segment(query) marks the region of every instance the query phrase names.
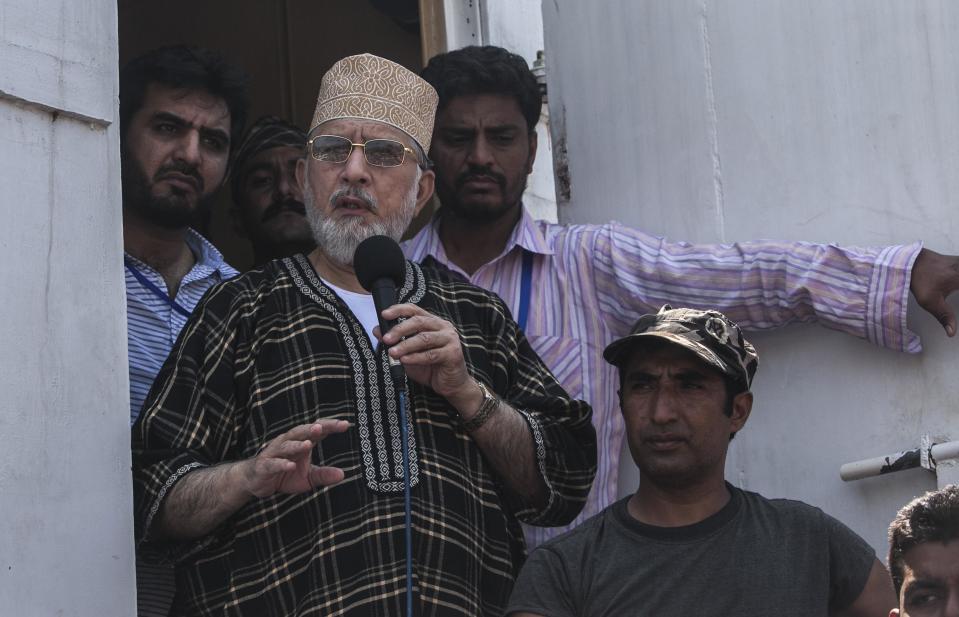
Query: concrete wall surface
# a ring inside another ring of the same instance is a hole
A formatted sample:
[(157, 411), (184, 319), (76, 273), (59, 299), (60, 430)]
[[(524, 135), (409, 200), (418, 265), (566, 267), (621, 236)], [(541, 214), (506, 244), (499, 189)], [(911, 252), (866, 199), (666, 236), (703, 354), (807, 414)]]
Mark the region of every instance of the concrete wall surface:
[[(507, 49), (523, 57), (532, 68), (539, 51), (544, 49), (544, 43), (542, 13), (537, 0), (513, 0), (506, 2), (487, 0), (482, 1), (476, 0), (481, 13), (482, 29), (482, 44), (499, 46)], [(553, 168), (548, 109), (544, 104), (543, 114), (536, 128), (538, 144), (538, 151), (523, 199), (525, 205), (535, 218), (556, 222), (557, 216)], [(448, 5), (464, 4), (460, 0), (448, 0)], [(465, 4), (472, 6), (475, 0), (466, 0)]]
[[(939, 251), (959, 254), (959, 81), (959, 3), (929, 0), (897, 3), (772, 0), (698, 1), (610, 0), (605, 2), (543, 1), (554, 138), (567, 146), (571, 197), (559, 210), (563, 222), (603, 222), (613, 219), (677, 241), (733, 242), (766, 237), (860, 245), (908, 243), (920, 239)], [(959, 382), (953, 376), (959, 340), (948, 340), (933, 318), (912, 305), (908, 324), (921, 334), (925, 350), (920, 356), (897, 353), (816, 326), (798, 326), (752, 336), (761, 356), (753, 417), (732, 446), (726, 476), (733, 482), (766, 495), (792, 497), (816, 504), (848, 524), (884, 555), (886, 527), (899, 505), (937, 484), (933, 473), (917, 470), (844, 484), (837, 474), (842, 463), (917, 447), (922, 433), (959, 439)], [(625, 452), (620, 492), (632, 493), (639, 477)]]
[(0, 427), (3, 443), (0, 459), (0, 613), (27, 616), (127, 616), (135, 613), (125, 313), (122, 261), (119, 148), (116, 120), (117, 76), (116, 3), (105, 0), (5, 0), (0, 8), (0, 139), (0, 219), (0, 285), (4, 300), (0, 305)]

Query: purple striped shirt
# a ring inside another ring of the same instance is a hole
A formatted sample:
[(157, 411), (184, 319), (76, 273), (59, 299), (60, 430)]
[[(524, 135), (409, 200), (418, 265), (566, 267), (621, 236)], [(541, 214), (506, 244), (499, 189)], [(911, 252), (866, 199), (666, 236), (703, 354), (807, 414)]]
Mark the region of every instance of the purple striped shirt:
[[(430, 258), (502, 297), (515, 316), (518, 312), (523, 250), (534, 253), (531, 298), (526, 334), (532, 346), (571, 395), (591, 403), (598, 444), (598, 471), (587, 505), (571, 527), (596, 514), (616, 500), (618, 466), (624, 430), (616, 396), (618, 381), (617, 371), (603, 360), (602, 351), (608, 343), (627, 334), (639, 315), (656, 311), (666, 302), (676, 307), (713, 308), (750, 330), (772, 329), (791, 323), (813, 321), (898, 351), (920, 352), (920, 339), (906, 327), (906, 315), (911, 269), (922, 245), (862, 248), (795, 242), (764, 241), (717, 245), (674, 243), (619, 224), (565, 226), (534, 220), (525, 209), (502, 254), (469, 276), (449, 260), (438, 234), (438, 218), (402, 245), (409, 259), (422, 262)], [(527, 542), (531, 548), (569, 528), (526, 528)]]

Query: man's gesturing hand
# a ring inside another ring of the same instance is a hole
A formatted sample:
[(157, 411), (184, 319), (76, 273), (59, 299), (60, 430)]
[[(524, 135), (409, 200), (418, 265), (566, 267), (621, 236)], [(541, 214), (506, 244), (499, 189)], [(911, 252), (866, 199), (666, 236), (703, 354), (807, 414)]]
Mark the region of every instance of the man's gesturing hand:
[(959, 289), (959, 257), (941, 254), (922, 248), (913, 266), (910, 288), (918, 304), (935, 317), (944, 328), (948, 336), (955, 336), (957, 328), (955, 315), (945, 299), (954, 291)]
[(350, 426), (349, 422), (342, 420), (320, 420), (315, 423), (300, 425), (275, 438), (254, 457), (243, 462), (240, 469), (246, 490), (255, 497), (268, 497), (277, 493), (292, 494), (307, 492), (319, 486), (332, 485), (344, 479), (344, 472), (338, 468), (312, 465), (311, 456), (314, 444), (331, 434), (345, 432)]
[(413, 304), (399, 304), (382, 311), (386, 320), (404, 319), (382, 337), (383, 342), (390, 346), (389, 355), (402, 363), (409, 378), (416, 382), (429, 387), (457, 407), (457, 400), (463, 395), (465, 387), (472, 382), (468, 373), (458, 332), (450, 322), (436, 316)]

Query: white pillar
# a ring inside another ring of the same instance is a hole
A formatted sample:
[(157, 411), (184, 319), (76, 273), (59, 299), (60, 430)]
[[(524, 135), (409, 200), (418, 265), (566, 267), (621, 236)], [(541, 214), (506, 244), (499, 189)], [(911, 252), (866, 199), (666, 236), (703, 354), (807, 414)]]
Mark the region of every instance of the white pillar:
[(0, 613), (23, 615), (129, 616), (135, 613), (126, 347), (125, 297), (123, 288), (119, 153), (117, 119), (117, 6), (114, 0), (5, 0), (0, 11), (0, 207), (0, 290), (0, 432), (4, 442), (0, 458)]

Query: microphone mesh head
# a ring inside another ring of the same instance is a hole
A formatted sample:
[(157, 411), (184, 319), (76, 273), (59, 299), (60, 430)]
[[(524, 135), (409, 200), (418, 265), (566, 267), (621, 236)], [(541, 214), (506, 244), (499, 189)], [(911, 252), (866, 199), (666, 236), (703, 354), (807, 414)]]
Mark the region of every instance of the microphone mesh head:
[(391, 279), (397, 289), (402, 287), (405, 281), (406, 267), (405, 258), (397, 242), (388, 236), (376, 235), (363, 240), (358, 246), (354, 254), (353, 267), (358, 280), (366, 290), (371, 291), (375, 281), (385, 278)]

